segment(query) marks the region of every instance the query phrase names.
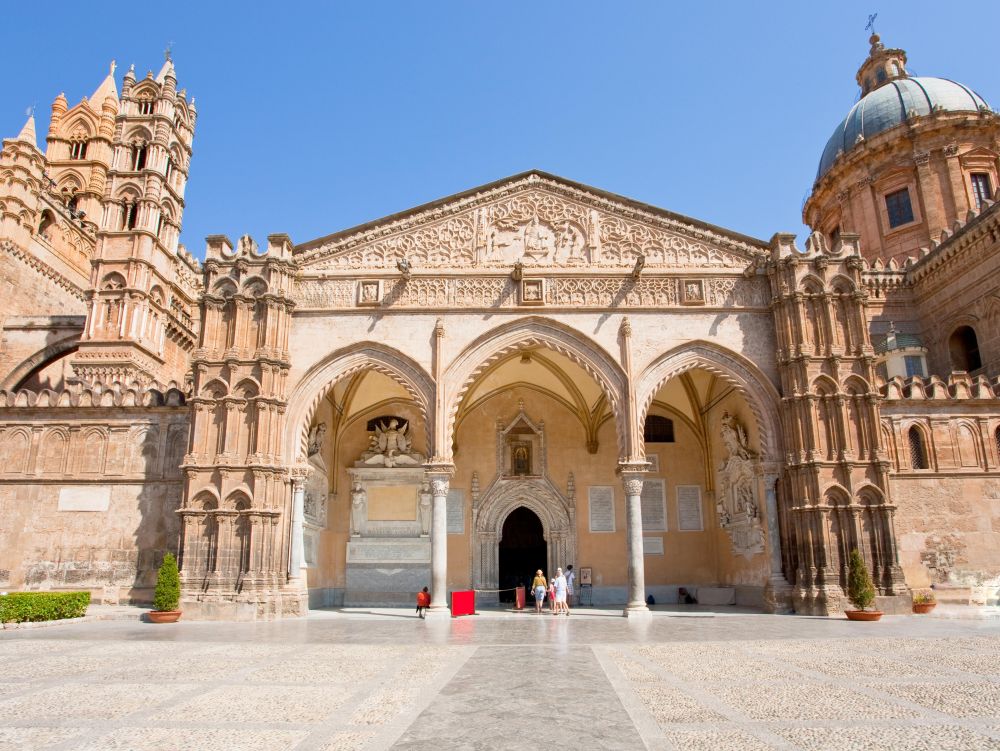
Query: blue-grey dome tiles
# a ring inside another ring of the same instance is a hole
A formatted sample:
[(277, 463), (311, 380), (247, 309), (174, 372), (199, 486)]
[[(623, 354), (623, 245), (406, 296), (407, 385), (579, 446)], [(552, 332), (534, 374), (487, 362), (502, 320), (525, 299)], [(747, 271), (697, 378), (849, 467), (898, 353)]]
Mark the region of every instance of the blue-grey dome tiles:
[(911, 77), (895, 79), (868, 94), (858, 101), (835, 130), (824, 149), (817, 174), (817, 180), (828, 171), (841, 153), (847, 153), (857, 145), (859, 134), (867, 139), (905, 122), (910, 115), (921, 116), (928, 115), (936, 108), (945, 111), (958, 112), (963, 111), (976, 112), (989, 106), (978, 94), (961, 84), (945, 79), (929, 77)]

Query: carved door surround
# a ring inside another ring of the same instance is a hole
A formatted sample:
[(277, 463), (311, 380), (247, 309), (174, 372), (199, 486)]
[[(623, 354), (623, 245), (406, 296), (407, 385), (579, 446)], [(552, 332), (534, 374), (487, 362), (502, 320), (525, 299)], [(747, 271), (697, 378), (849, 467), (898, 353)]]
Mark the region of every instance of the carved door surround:
[(536, 514), (542, 523), (543, 535), (547, 545), (547, 576), (553, 576), (555, 569), (574, 562), (576, 547), (575, 509), (571, 501), (565, 497), (544, 477), (498, 477), (472, 507), (473, 533), (471, 537), (472, 580), (474, 588), (485, 591), (478, 598), (486, 604), (498, 602), (497, 592), (499, 576), (499, 547), (504, 523), (509, 515), (519, 507), (524, 507)]

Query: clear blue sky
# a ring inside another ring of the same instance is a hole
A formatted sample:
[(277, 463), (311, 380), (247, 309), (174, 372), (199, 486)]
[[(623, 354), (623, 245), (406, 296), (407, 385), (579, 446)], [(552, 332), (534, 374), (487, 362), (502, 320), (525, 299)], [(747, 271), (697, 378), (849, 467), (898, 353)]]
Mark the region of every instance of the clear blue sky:
[(765, 239), (778, 230), (803, 234), (799, 212), (827, 137), (859, 95), (853, 76), (868, 52), (866, 15), (878, 10), (877, 28), (886, 44), (908, 50), (911, 73), (952, 78), (970, 86), (1000, 108), (1000, 69), (995, 61), (1000, 2), (773, 3), (575, 2), (484, 2), (230, 3), (202, 2), (149, 4), (174, 9), (164, 21), (141, 4), (98, 5), (95, 15), (76, 4), (11, 3), (2, 13), (0, 133), (12, 137), (23, 124), (25, 107), (36, 102), (39, 134), (44, 139), (51, 100), (63, 90), (72, 105), (96, 88), (113, 57), (119, 62), (118, 80), (133, 62), (139, 75), (159, 69), (167, 42), (171, 42), (180, 85), (197, 98), (199, 116), (181, 240), (201, 258), (206, 234), (253, 235), (286, 232), (299, 243), (534, 167)]

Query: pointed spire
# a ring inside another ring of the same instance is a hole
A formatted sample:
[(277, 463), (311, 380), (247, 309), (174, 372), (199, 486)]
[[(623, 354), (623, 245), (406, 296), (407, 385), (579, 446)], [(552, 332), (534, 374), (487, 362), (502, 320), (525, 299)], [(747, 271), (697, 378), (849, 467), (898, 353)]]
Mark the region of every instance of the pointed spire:
[(172, 61), (168, 56), (167, 58), (155, 79), (159, 83), (163, 83), (168, 75), (176, 80), (176, 75)]
[(112, 97), (116, 102), (118, 99), (118, 93), (114, 78), (116, 64), (113, 59), (110, 64), (109, 72), (92, 96), (90, 97), (90, 101), (95, 103), (96, 106), (101, 106), (107, 97)]
[(135, 66), (133, 62), (130, 66), (125, 76), (126, 81), (132, 80), (130, 81), (135, 81), (136, 76), (135, 75)]
[(16, 140), (29, 143), (37, 149), (37, 142), (34, 117), (33, 112), (34, 108), (29, 108), (27, 121), (16, 138)]

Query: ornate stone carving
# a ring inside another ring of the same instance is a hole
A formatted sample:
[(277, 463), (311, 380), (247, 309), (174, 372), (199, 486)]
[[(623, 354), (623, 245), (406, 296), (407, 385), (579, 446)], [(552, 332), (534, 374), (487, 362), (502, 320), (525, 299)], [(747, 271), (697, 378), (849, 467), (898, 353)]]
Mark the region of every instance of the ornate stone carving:
[(507, 267), (519, 262), (526, 266), (565, 267), (592, 265), (632, 268), (637, 258), (644, 255), (647, 266), (714, 269), (743, 269), (758, 249), (727, 236), (555, 181), (533, 175), (463, 199), (326, 242), (306, 252), (301, 260), (304, 267), (315, 269), (395, 269), (399, 261), (407, 260), (414, 269), (480, 266)]
[(422, 537), (429, 536), (431, 523), (432, 495), (429, 481), (425, 479), (422, 484), (419, 494), (418, 512)]
[(391, 418), (388, 423), (376, 422), (375, 430), (369, 439), (369, 447), (354, 466), (383, 466), (389, 468), (397, 466), (417, 466), (425, 462), (422, 454), (411, 451), (411, 440), (408, 434), (409, 423), (405, 422), (400, 426), (399, 421), (395, 418)]
[(351, 537), (359, 537), (367, 517), (367, 499), (366, 494), (360, 482), (355, 481), (352, 487), (351, 496)]
[(327, 427), (324, 421), (311, 428), (308, 446), (308, 460), (311, 470), (305, 485), (305, 492), (303, 500), (303, 509), (306, 520), (325, 528), (329, 490), (329, 479), (328, 470), (322, 454)]
[(626, 496), (640, 496), (642, 492), (643, 483), (642, 479), (634, 478), (623, 478), (623, 488)]
[(733, 544), (734, 552), (748, 557), (763, 551), (764, 542), (759, 510), (757, 472), (759, 461), (757, 454), (750, 449), (746, 432), (735, 418), (727, 412), (722, 417), (721, 438), (727, 455), (718, 468), (718, 495), (716, 505), (720, 526), (728, 531)]
[(436, 479), (431, 481), (432, 495), (435, 497), (446, 497), (449, 491), (450, 483), (448, 479)]

